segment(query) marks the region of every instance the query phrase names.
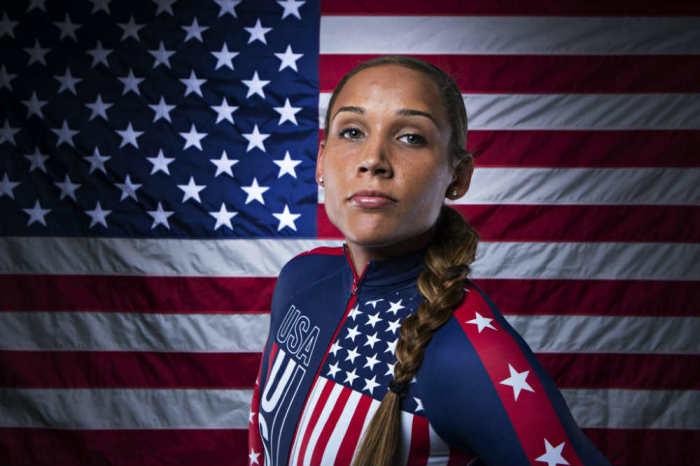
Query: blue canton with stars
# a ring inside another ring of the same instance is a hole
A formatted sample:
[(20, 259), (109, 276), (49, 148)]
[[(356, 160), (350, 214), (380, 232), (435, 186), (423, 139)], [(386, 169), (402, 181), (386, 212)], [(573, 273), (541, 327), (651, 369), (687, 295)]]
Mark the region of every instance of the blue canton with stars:
[(65, 2), (32, 0), (2, 3), (0, 18), (0, 234), (32, 236), (226, 237), (239, 238), (284, 236), (315, 237), (317, 192), (313, 175), (318, 138), (318, 69), (319, 3), (312, 1), (164, 0), (142, 1), (89, 0)]
[[(320, 374), (335, 382), (346, 386), (378, 400), (383, 400), (393, 375), (394, 366), (396, 362), (395, 351), (401, 324), (405, 318), (414, 312), (423, 298), (413, 287), (391, 293), (389, 298), (360, 298), (349, 312), (341, 330), (329, 350), (328, 355)], [(402, 409), (409, 412), (423, 414), (422, 400), (412, 384), (410, 393), (402, 401)]]

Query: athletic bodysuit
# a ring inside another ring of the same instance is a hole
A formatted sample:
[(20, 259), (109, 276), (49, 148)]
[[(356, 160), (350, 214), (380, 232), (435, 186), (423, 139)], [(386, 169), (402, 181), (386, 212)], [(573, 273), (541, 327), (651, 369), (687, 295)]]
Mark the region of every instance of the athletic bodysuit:
[[(423, 251), (395, 259), (370, 262), (360, 277), (353, 269), (344, 248), (319, 248), (295, 257), (282, 268), (273, 294), (270, 331), (264, 351), (252, 403), (249, 428), (249, 463), (263, 465), (350, 465), (361, 437), (384, 395), (392, 377), (398, 331), (402, 320), (414, 311), (423, 299), (415, 283), (423, 267)], [(424, 360), (401, 403), (401, 435), (400, 452), (402, 464), (577, 465), (604, 465), (609, 464), (576, 425), (561, 394), (521, 337), (515, 332), (492, 303), (472, 282), (468, 282), (464, 300), (445, 325), (436, 331), (425, 351)]]

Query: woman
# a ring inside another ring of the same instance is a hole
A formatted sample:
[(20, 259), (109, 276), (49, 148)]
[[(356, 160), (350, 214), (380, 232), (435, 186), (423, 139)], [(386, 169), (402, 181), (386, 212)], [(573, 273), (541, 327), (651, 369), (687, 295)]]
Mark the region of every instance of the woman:
[(469, 186), (473, 170), (473, 156), (465, 150), (467, 119), (459, 88), (444, 72), (422, 61), (406, 57), (384, 57), (361, 64), (342, 79), (332, 95), (325, 120), (326, 135), (319, 148), (316, 175), (318, 183), (325, 188), (325, 205), (329, 218), (347, 239), (344, 248), (321, 248), (296, 256), (282, 269), (273, 295), (270, 331), (252, 404), (250, 431), (250, 463), (376, 465), (428, 463), (516, 465), (525, 464), (608, 464), (575, 424), (561, 395), (526, 345), (490, 301), (467, 277), (479, 236), (444, 200), (463, 197)]

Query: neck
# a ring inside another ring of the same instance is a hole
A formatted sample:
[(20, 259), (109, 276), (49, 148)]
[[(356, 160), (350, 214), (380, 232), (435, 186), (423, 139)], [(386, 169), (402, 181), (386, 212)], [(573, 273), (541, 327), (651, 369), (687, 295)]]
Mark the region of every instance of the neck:
[(396, 257), (420, 250), (428, 245), (433, 235), (433, 230), (432, 228), (421, 234), (389, 245), (383, 245), (377, 246), (360, 244), (347, 240), (347, 247), (349, 251), (350, 260), (358, 276), (362, 274), (369, 262), (373, 260), (385, 260), (394, 257)]

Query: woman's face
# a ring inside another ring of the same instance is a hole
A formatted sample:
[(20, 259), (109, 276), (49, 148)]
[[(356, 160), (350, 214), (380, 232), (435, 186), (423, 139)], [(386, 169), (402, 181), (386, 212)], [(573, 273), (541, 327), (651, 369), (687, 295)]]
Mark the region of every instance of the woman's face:
[[(436, 85), (421, 73), (404, 67), (393, 65), (382, 65), (360, 71), (348, 81), (337, 97), (333, 107), (325, 141), (320, 145), (317, 166), (317, 179), (323, 177), (325, 190), (325, 205), (328, 216), (349, 242), (366, 247), (385, 247), (424, 234), (436, 221), (447, 192), (453, 180), (454, 171), (451, 167), (449, 149), (451, 128)], [(463, 185), (456, 186), (463, 195)]]

